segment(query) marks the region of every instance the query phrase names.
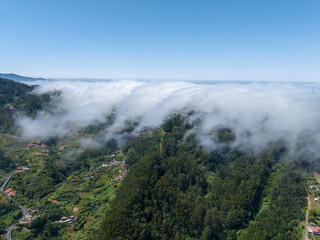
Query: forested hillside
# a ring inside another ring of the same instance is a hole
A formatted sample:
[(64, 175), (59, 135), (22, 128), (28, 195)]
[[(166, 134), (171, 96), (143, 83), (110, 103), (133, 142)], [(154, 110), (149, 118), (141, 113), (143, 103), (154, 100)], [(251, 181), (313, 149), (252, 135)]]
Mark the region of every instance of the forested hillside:
[(20, 111), (27, 113), (29, 115), (34, 115), (37, 110), (41, 109), (43, 103), (48, 102), (49, 98), (49, 95), (44, 95), (40, 96), (29, 94), (36, 86), (31, 86), (24, 84), (15, 82), (11, 80), (0, 78), (0, 132), (3, 133), (12, 131), (13, 129), (14, 120), (12, 118), (13, 114)]
[[(285, 149), (278, 146), (269, 149), (258, 155), (238, 150), (232, 149), (227, 145), (223, 148), (209, 153), (200, 147), (193, 135), (183, 141), (184, 134), (187, 128), (180, 117), (173, 117), (162, 127), (166, 130), (161, 141), (156, 137), (144, 136), (132, 142), (127, 146), (132, 152), (128, 160), (131, 166), (127, 177), (119, 189), (116, 197), (107, 211), (102, 227), (101, 238), (106, 239), (247, 239), (298, 239), (302, 232), (299, 222), (303, 217), (301, 209), (304, 205), (305, 189), (299, 170), (292, 162), (284, 167), (281, 162), (281, 157), (286, 154)], [(221, 141), (232, 140), (232, 131), (218, 131), (218, 137)], [(263, 205), (265, 197), (269, 198), (269, 203), (267, 207)], [(162, 146), (158, 148), (160, 141)]]

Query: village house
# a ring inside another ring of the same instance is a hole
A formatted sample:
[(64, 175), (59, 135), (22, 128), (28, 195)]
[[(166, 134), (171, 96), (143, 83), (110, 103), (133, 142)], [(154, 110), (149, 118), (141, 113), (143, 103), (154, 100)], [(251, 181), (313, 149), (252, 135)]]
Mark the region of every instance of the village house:
[(33, 210), (32, 209), (31, 213), (36, 213), (40, 210), (37, 208)]
[(90, 176), (86, 176), (82, 179), (87, 180), (91, 179), (90, 178), (92, 179), (96, 176), (92, 175)]
[(78, 216), (72, 216), (68, 217), (65, 216), (61, 217), (61, 219), (57, 222), (63, 223), (67, 223), (72, 224), (70, 223), (74, 222), (78, 220)]
[(31, 150), (30, 149), (35, 147), (35, 144), (31, 144), (33, 143), (29, 144), (28, 143), (27, 150)]
[(109, 164), (103, 163), (101, 167), (105, 167), (118, 166), (123, 166), (124, 165), (123, 162), (117, 161), (114, 159), (112, 160), (111, 160)]
[(318, 227), (314, 227), (312, 225), (309, 229), (309, 233), (310, 232), (315, 235), (320, 235), (320, 231)]
[(319, 190), (319, 188), (315, 185), (311, 185), (308, 187), (310, 187), (312, 191), (314, 191), (318, 192)]
[(30, 168), (21, 166), (20, 166), (14, 171), (17, 173), (25, 172), (29, 172), (30, 170)]
[(114, 181), (118, 181), (123, 179), (124, 178), (120, 175), (114, 179), (116, 180)]
[(44, 145), (43, 143), (41, 146), (42, 149), (45, 149), (46, 147), (45, 143)]
[(16, 196), (16, 191), (15, 191), (11, 188), (7, 189), (4, 191), (8, 196)]
[(27, 167), (23, 167), (22, 170), (22, 172), (29, 172), (30, 170), (31, 169)]

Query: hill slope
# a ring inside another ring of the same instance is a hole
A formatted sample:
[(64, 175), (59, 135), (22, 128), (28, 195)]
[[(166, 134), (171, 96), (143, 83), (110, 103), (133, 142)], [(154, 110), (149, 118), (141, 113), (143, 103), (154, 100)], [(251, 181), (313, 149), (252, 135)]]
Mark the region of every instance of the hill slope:
[(13, 129), (14, 122), (12, 118), (14, 114), (21, 111), (26, 113), (29, 115), (35, 115), (36, 111), (41, 109), (43, 104), (49, 100), (49, 95), (41, 95), (43, 96), (31, 95), (30, 93), (36, 86), (31, 86), (13, 81), (8, 79), (0, 78), (0, 133), (4, 133), (12, 131)]

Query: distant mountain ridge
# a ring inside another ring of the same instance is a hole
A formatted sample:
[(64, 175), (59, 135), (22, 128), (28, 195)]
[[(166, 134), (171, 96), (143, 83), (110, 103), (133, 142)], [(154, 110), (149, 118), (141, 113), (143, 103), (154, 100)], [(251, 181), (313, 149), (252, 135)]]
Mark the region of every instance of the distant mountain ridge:
[(37, 78), (27, 77), (11, 73), (8, 74), (0, 73), (0, 78), (3, 78), (15, 81), (22, 82), (26, 81), (30, 81), (45, 80), (44, 78)]

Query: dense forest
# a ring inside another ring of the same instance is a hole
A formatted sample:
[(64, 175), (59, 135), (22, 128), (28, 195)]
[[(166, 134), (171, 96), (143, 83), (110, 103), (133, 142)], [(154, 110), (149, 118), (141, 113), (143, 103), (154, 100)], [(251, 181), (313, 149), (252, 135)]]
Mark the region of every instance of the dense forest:
[[(134, 149), (128, 160), (131, 165), (129, 174), (121, 186), (115, 199), (106, 213), (100, 235), (102, 239), (268, 239), (298, 239), (301, 233), (299, 222), (303, 217), (301, 209), (305, 203), (305, 189), (302, 178), (297, 166), (292, 163), (283, 167), (281, 163), (281, 157), (286, 154), (285, 149), (276, 145), (258, 155), (249, 152), (232, 149), (227, 145), (222, 149), (211, 152), (204, 151), (198, 144), (194, 136), (183, 139), (184, 134), (188, 127), (184, 125), (181, 116), (175, 116), (165, 123), (163, 129), (167, 132), (163, 135), (161, 152), (158, 146), (160, 139), (153, 136), (144, 136), (130, 143), (127, 148)], [(220, 141), (228, 142), (233, 139), (231, 130), (222, 129), (216, 132)], [(270, 204), (266, 207), (262, 204), (265, 197), (269, 198)]]

